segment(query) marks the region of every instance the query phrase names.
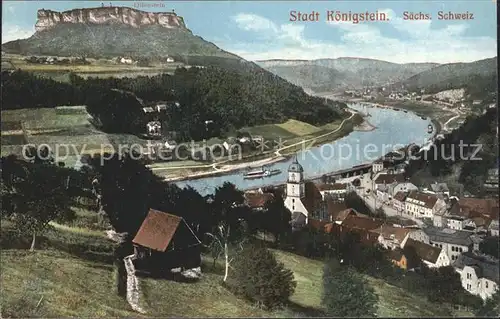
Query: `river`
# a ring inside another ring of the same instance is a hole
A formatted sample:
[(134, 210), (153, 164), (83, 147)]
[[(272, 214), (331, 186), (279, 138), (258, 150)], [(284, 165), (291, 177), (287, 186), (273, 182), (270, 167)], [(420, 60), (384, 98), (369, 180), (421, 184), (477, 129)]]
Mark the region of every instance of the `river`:
[[(432, 124), (430, 119), (424, 120), (410, 111), (406, 112), (385, 108), (378, 108), (357, 103), (347, 103), (349, 107), (364, 113), (368, 112), (371, 116), (365, 119), (377, 128), (369, 132), (353, 131), (348, 135), (334, 142), (306, 149), (307, 145), (297, 155), (297, 159), (304, 169), (304, 178), (309, 179), (318, 177), (324, 174), (349, 168), (353, 166), (371, 162), (391, 151), (413, 143), (420, 146), (426, 144), (428, 139), (433, 135), (427, 132), (428, 124)], [(286, 183), (287, 169), (293, 159), (286, 161), (268, 165), (269, 169), (281, 169), (281, 174), (261, 179), (247, 180), (243, 178), (244, 171), (240, 171), (221, 176), (216, 176), (176, 182), (179, 187), (191, 186), (203, 195), (213, 193), (214, 189), (227, 181), (232, 183), (242, 190)]]

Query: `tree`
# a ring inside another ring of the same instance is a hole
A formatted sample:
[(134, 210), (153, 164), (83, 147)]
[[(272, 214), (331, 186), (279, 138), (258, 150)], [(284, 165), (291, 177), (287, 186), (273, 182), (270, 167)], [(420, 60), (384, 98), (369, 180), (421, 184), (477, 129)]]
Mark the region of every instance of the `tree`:
[(475, 315), (477, 317), (488, 317), (492, 318), (497, 317), (497, 319), (500, 315), (500, 292), (498, 289), (493, 295), (486, 300), (483, 306), (476, 310)]
[(284, 237), (288, 235), (291, 231), (290, 220), (291, 222), (291, 213), (285, 205), (282, 197), (276, 194), (275, 194), (274, 198), (270, 201), (265, 204), (266, 213), (261, 214), (265, 221), (266, 230), (270, 231), (275, 237), (277, 243), (281, 242)]
[(247, 245), (237, 257), (234, 264), (234, 273), (231, 279), (228, 283), (230, 289), (236, 293), (269, 309), (280, 307), (287, 303), (289, 298), (293, 293), (296, 287), (296, 283), (292, 271), (284, 267), (283, 263), (277, 261), (273, 253), (264, 247), (259, 245)]
[(33, 164), (19, 160), (13, 156), (1, 158), (2, 168), (2, 218), (7, 218), (13, 222), (20, 235), (25, 234), (31, 234), (32, 240), (30, 250), (34, 250), (36, 243), (36, 236), (47, 228), (50, 222), (56, 220), (58, 221), (69, 220), (75, 217), (74, 211), (71, 210), (71, 199), (66, 184), (67, 170), (54, 166), (49, 166), (39, 163)]
[(483, 253), (494, 257), (498, 259), (499, 257), (499, 237), (497, 236), (491, 236), (484, 238), (484, 239), (480, 244), (479, 246), (479, 250)]
[(234, 257), (230, 259), (230, 255), (229, 246), (233, 245), (237, 246), (239, 250), (243, 250), (243, 245), (246, 239), (247, 238), (235, 235), (231, 231), (231, 225), (224, 222), (221, 222), (218, 226), (216, 232), (210, 233), (207, 232), (205, 235), (212, 239), (209, 248), (212, 252), (213, 259), (214, 265), (221, 254), (224, 254), (224, 260), (225, 268), (223, 282), (226, 282), (229, 273), (229, 269), (234, 258)]
[(374, 217), (382, 219), (386, 219), (387, 217), (387, 216), (383, 207), (380, 207), (375, 210)]
[(429, 300), (435, 302), (453, 302), (457, 296), (459, 292), (462, 292), (464, 290), (461, 283), (460, 276), (454, 269), (452, 266), (448, 266), (444, 267), (441, 267), (437, 269), (426, 269), (423, 273), (427, 283), (428, 297)]
[(335, 259), (330, 259), (325, 263), (323, 277), (323, 292), (322, 303), (325, 307), (329, 316), (340, 317), (372, 317), (376, 315), (377, 305), (378, 298), (374, 290), (362, 276), (349, 267), (345, 266), (341, 266), (339, 262)]
[(369, 207), (365, 204), (365, 202), (356, 192), (352, 191), (352, 192), (347, 193), (345, 198), (344, 200), (347, 207), (355, 209), (358, 212), (367, 215), (371, 216), (372, 212)]

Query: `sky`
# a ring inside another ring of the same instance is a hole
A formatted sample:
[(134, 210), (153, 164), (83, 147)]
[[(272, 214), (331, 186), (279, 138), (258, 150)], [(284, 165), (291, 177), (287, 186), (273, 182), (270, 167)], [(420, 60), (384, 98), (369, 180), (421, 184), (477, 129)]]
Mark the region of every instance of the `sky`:
[[(103, 2), (107, 5), (135, 7), (138, 3), (162, 5), (158, 8), (144, 7), (140, 10), (153, 12), (173, 10), (183, 18), (188, 28), (195, 34), (227, 51), (234, 53), (248, 60), (283, 59), (299, 59), (306, 60), (324, 58), (355, 57), (379, 59), (397, 63), (422, 62), (450, 63), (457, 62), (469, 62), (497, 56), (496, 25), (496, 0), (456, 1), (452, 0), (426, 1), (351, 1), (157, 1), (121, 1)], [(2, 43), (31, 36), (34, 32), (37, 10), (41, 8), (62, 11), (78, 8), (100, 7), (103, 1), (2, 1)], [(384, 12), (389, 21), (366, 21), (355, 24), (351, 21), (327, 21), (327, 10), (345, 13)], [(457, 13), (472, 13), (473, 20), (439, 20), (438, 11)], [(308, 13), (319, 12), (319, 21), (290, 21), (290, 11)], [(405, 20), (403, 12), (429, 14), (432, 20)]]

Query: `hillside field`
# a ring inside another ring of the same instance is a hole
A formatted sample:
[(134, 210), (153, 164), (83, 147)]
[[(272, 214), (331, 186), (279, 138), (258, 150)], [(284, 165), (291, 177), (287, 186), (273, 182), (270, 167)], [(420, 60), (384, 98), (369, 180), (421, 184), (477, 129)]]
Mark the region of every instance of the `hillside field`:
[[(38, 240), (38, 246), (35, 252), (28, 252), (30, 240), (14, 241), (9, 235), (8, 224), (2, 223), (1, 255), (2, 261), (2, 273), (1, 284), (2, 294), (1, 309), (2, 317), (16, 316), (25, 317), (31, 316), (40, 317), (143, 317), (132, 311), (126, 301), (116, 295), (114, 287), (114, 273), (112, 263), (112, 255), (113, 243), (104, 237), (104, 231), (58, 225)], [(213, 270), (211, 257), (203, 257), (203, 279), (194, 283), (183, 283), (160, 279), (140, 278), (140, 286), (142, 290), (141, 302), (147, 310), (146, 317), (220, 317), (241, 317), (245, 316), (260, 317), (322, 316), (322, 308), (320, 304), (322, 289), (321, 279), (323, 263), (286, 252), (273, 250), (279, 260), (294, 272), (297, 288), (288, 305), (285, 309), (270, 312), (257, 308), (232, 294), (221, 285), (223, 274), (222, 263)], [(368, 278), (379, 296), (378, 317), (424, 317), (447, 316), (445, 306), (430, 303), (421, 297), (410, 294), (401, 289), (372, 278)], [(92, 212), (79, 211), (78, 216), (91, 219)]]
[(27, 56), (16, 54), (6, 54), (2, 59), (2, 70), (15, 70), (20, 69), (24, 71), (28, 71), (41, 76), (53, 79), (58, 81), (65, 82), (69, 82), (69, 73), (72, 72), (85, 78), (90, 77), (100, 77), (104, 78), (111, 77), (115, 77), (119, 78), (123, 77), (154, 76), (163, 73), (171, 73), (177, 68), (181, 66), (187, 67), (182, 63), (174, 63), (167, 65), (159, 65), (143, 66), (120, 64), (112, 63), (111, 61), (102, 59), (98, 60), (92, 59), (87, 60), (92, 64), (86, 65), (71, 65), (41, 64), (29, 63), (24, 60)]

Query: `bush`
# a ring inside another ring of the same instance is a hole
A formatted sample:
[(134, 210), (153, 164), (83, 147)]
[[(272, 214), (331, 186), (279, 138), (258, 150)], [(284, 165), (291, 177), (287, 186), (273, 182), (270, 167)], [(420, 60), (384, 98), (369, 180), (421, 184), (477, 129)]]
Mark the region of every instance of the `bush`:
[(372, 317), (376, 315), (376, 306), (378, 298), (374, 290), (360, 274), (356, 272), (351, 268), (346, 266), (341, 266), (336, 259), (330, 259), (325, 265), (323, 276), (323, 284), (324, 288), (323, 293), (322, 303), (325, 307), (328, 315), (336, 317)]
[(277, 261), (274, 255), (264, 247), (255, 245), (248, 245), (237, 257), (233, 264), (234, 271), (228, 279), (228, 287), (235, 293), (261, 305), (268, 309), (278, 308), (286, 304), (289, 298), (294, 292), (296, 285), (292, 271), (284, 267), (283, 263)]

